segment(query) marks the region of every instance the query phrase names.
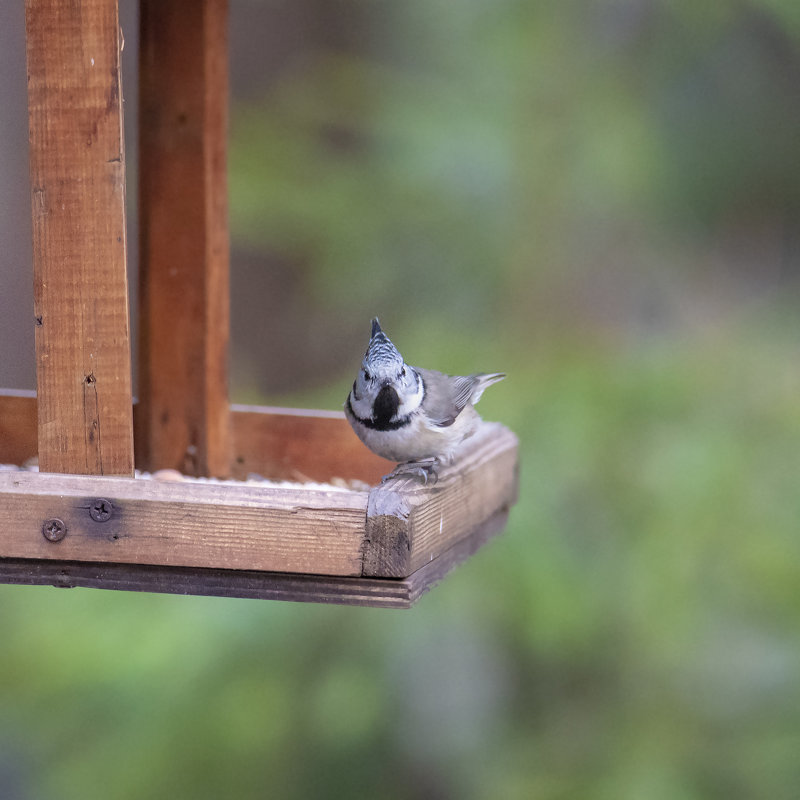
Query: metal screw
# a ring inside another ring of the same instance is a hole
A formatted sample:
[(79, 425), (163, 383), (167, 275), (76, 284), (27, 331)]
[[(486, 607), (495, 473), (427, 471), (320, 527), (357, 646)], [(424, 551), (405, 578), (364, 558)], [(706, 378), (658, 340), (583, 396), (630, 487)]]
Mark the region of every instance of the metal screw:
[(98, 522), (105, 522), (112, 516), (113, 510), (113, 504), (108, 500), (103, 498), (95, 499), (88, 510), (92, 519)]
[(44, 521), (42, 528), (42, 532), (45, 538), (51, 542), (57, 542), (61, 540), (65, 537), (67, 531), (65, 523), (61, 519), (55, 518)]

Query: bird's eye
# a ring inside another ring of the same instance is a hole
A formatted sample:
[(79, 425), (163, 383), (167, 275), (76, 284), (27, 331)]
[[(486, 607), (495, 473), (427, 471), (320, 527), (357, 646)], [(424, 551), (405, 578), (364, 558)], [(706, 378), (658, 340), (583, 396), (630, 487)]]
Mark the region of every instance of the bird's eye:
[(372, 377), (368, 370), (365, 369), (363, 373), (364, 375), (364, 377), (367, 381), (371, 380), (371, 376)]
[(400, 372), (401, 377), (405, 377), (406, 376), (406, 372), (405, 367), (403, 367)]

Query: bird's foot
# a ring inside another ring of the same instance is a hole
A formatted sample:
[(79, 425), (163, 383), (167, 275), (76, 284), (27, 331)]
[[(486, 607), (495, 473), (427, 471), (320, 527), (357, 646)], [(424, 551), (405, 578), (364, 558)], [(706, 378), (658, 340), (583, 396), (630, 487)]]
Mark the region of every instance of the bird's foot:
[(439, 459), (434, 457), (406, 462), (400, 464), (391, 472), (386, 475), (382, 478), (382, 483), (395, 478), (404, 477), (421, 479), (425, 485), (434, 485), (438, 479), (438, 474), (437, 470), (441, 463)]

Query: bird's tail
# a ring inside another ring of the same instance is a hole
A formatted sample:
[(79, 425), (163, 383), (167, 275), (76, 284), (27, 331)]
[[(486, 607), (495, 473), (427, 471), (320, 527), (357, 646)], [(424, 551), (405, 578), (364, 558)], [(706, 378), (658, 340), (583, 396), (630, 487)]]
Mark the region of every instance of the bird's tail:
[(471, 400), (473, 405), (479, 401), (485, 389), (494, 383), (498, 382), (506, 377), (506, 373), (484, 373), (474, 376), (477, 382)]

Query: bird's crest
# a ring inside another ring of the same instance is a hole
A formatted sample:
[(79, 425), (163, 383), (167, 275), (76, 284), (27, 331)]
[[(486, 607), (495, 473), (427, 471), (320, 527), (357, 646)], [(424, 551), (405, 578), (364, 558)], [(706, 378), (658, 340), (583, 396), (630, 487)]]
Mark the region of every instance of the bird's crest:
[(375, 369), (386, 368), (398, 368), (403, 366), (403, 359), (400, 353), (382, 330), (378, 318), (376, 317), (372, 319), (371, 338), (365, 356), (364, 361)]

